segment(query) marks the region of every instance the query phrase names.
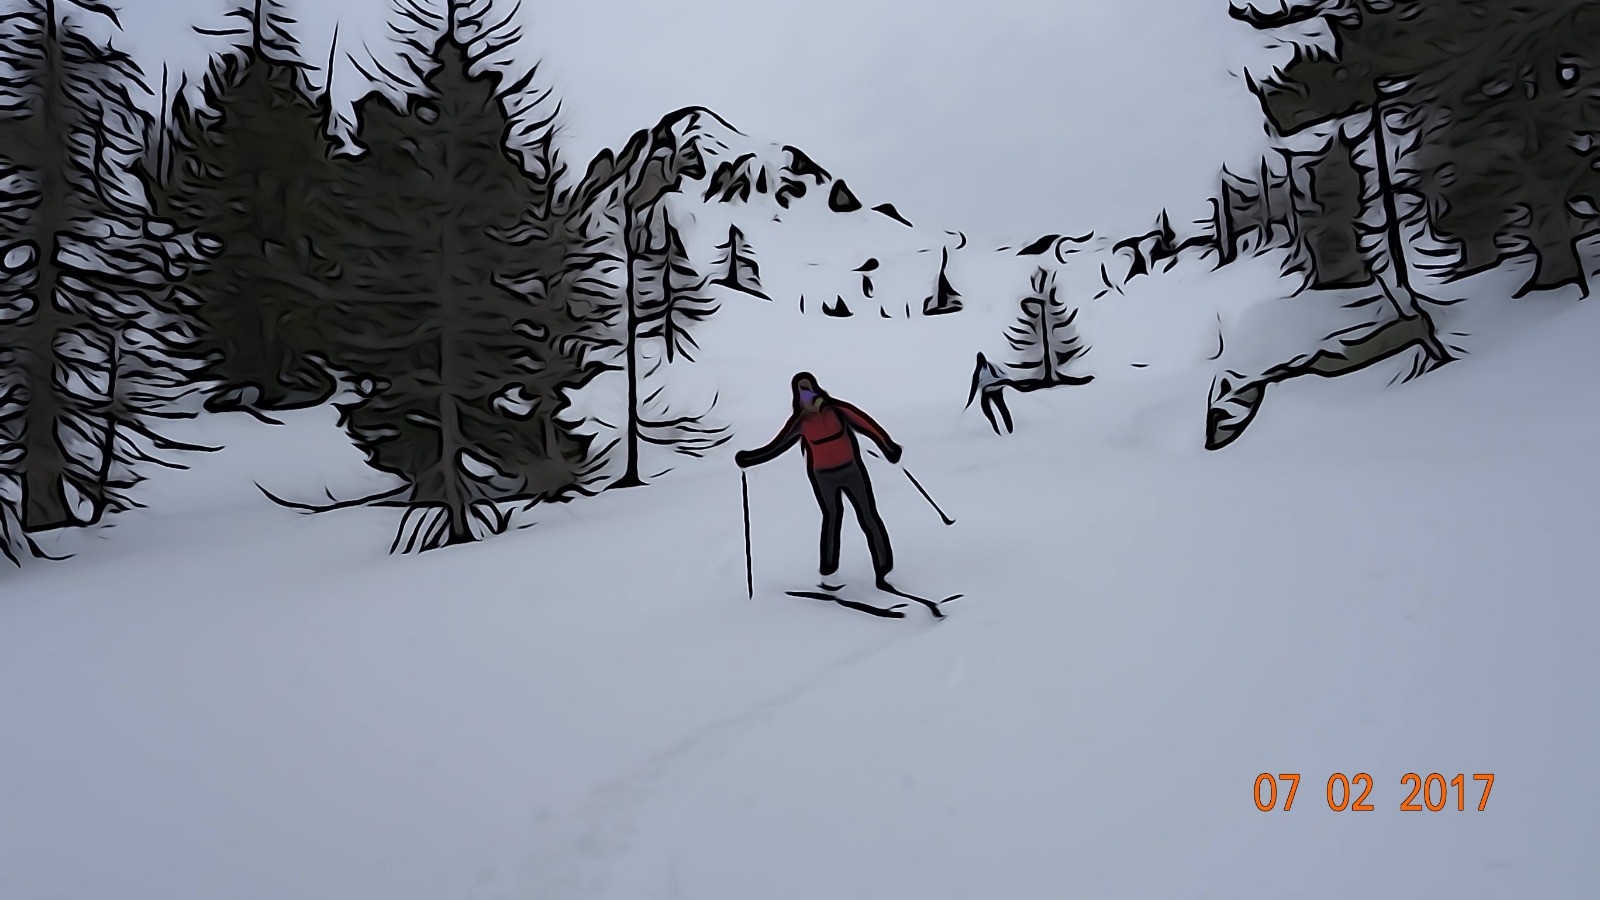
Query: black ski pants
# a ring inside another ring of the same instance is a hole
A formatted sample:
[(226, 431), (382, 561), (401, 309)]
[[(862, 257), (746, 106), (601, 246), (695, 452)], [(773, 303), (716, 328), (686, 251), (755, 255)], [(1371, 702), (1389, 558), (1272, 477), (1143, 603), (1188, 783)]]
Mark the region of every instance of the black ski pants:
[(838, 569), (845, 497), (849, 498), (869, 547), (875, 574), (880, 579), (886, 577), (893, 565), (892, 549), (888, 532), (877, 510), (869, 478), (865, 469), (858, 461), (830, 469), (810, 472), (810, 478), (822, 515), (820, 546), (820, 573), (825, 576), (833, 574)]
[(1007, 407), (1002, 393), (1004, 385), (1002, 384), (983, 392), (980, 405), (983, 412), (995, 433), (1001, 434), (1000, 424), (996, 417), (996, 410), (1003, 417), (1006, 433), (1013, 433), (1014, 425), (1010, 411)]

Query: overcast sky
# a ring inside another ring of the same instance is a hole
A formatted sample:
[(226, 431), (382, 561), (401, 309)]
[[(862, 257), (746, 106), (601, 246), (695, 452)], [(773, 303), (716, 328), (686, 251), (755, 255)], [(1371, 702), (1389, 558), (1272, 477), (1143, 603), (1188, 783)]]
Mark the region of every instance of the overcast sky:
[[(870, 203), (893, 202), (913, 221), (1013, 239), (1053, 231), (1129, 232), (1147, 226), (1164, 204), (1183, 217), (1199, 217), (1221, 162), (1250, 160), (1263, 146), (1261, 115), (1236, 72), (1264, 58), (1248, 28), (1227, 17), (1227, 0), (986, 0), (980, 3), (933, 0), (566, 0), (522, 0), (526, 51), (559, 90), (568, 112), (564, 141), (573, 167), (682, 105), (706, 105), (755, 138), (800, 146)], [(120, 0), (129, 41), (148, 69), (162, 57), (203, 58), (204, 48), (188, 31), (188, 21), (218, 22), (230, 0)], [(287, 0), (302, 21), (303, 54), (320, 66), (336, 16), (343, 41), (380, 41), (389, 0)]]

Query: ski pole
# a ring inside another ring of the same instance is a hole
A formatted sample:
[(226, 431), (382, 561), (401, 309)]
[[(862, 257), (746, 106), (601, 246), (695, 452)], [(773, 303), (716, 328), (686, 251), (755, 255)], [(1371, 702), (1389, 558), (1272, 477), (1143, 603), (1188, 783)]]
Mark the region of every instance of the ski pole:
[[(919, 492), (936, 511), (945, 525), (949, 526), (955, 524), (955, 520), (951, 518), (942, 510), (928, 493), (909, 471), (902, 465), (896, 464), (904, 474), (908, 477)], [(868, 448), (867, 453), (874, 458), (883, 458), (877, 453)]]
[(921, 494), (937, 512), (944, 524), (948, 526), (954, 524), (955, 520), (951, 518), (942, 510), (928, 493), (909, 471), (909, 470), (901, 466), (901, 471), (906, 475)]
[(747, 589), (748, 599), (753, 599), (753, 570), (751, 552), (751, 534), (748, 483), (746, 474), (742, 469), (740, 470), (743, 507), (744, 547), (747, 577)]

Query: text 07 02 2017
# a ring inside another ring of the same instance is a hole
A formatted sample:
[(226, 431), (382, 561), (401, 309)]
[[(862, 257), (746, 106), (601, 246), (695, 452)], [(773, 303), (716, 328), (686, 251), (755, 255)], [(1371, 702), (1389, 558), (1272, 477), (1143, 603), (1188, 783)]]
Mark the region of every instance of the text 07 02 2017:
[[(1421, 774), (1411, 771), (1401, 776), (1396, 808), (1402, 812), (1440, 812), (1450, 809), (1461, 812), (1471, 809), (1485, 812), (1495, 780), (1493, 773), (1456, 774), (1451, 777), (1440, 773)], [(1374, 783), (1371, 774), (1363, 772), (1350, 775), (1335, 772), (1327, 778), (1323, 793), (1328, 809), (1337, 812), (1362, 812), (1375, 811), (1379, 798), (1373, 798)], [(1255, 779), (1254, 800), (1257, 809), (1263, 812), (1291, 810), (1296, 801), (1301, 779), (1300, 773), (1263, 773)]]

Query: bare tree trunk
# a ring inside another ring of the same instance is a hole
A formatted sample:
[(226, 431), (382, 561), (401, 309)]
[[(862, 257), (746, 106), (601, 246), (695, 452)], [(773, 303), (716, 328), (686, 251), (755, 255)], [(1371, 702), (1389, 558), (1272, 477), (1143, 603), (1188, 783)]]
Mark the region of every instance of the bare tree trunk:
[(1271, 173), (1266, 157), (1262, 156), (1259, 173), (1260, 181), (1260, 202), (1263, 227), (1262, 246), (1271, 246), (1273, 241), (1273, 223), (1271, 193)]
[(169, 71), (168, 66), (164, 64), (162, 70), (161, 103), (160, 117), (155, 125), (156, 133), (154, 137), (156, 142), (155, 155), (155, 179), (158, 187), (165, 189), (171, 185), (169, 124), (170, 119)]
[(1515, 292), (1513, 298), (1522, 298), (1533, 292), (1552, 290), (1571, 285), (1578, 285), (1582, 296), (1587, 298), (1589, 291), (1585, 272), (1576, 248), (1576, 240), (1570, 227), (1563, 227), (1563, 217), (1554, 215), (1540, 215), (1535, 213), (1528, 233), (1535, 259), (1535, 267), (1527, 282)]
[(1458, 277), (1482, 271), (1491, 268), (1501, 262), (1505, 256), (1494, 237), (1490, 235), (1463, 239), (1458, 239), (1459, 255), (1455, 273)]
[(613, 487), (631, 487), (644, 485), (639, 473), (639, 407), (636, 352), (637, 334), (637, 305), (635, 300), (634, 251), (632, 244), (633, 213), (624, 194), (623, 201), (622, 232), (624, 273), (623, 296), (626, 329), (624, 366), (627, 380), (627, 414), (624, 445), (625, 469), (621, 477), (613, 483)]
[[(57, 367), (57, 339), (84, 320), (56, 301), (62, 274), (54, 255), (55, 231), (70, 218), (65, 196), (72, 189), (67, 174), (66, 149), (54, 140), (68, 123), (55, 121), (55, 97), (48, 94), (65, 89), (58, 84), (48, 84), (38, 110), (20, 124), (19, 145), (23, 148), (57, 147), (38, 172), (40, 199), (33, 216), (37, 231), (39, 277), (33, 295), (36, 300), (33, 320), (28, 327), (31, 346), (24, 365), (30, 397), (24, 419), (22, 441), (24, 445), (22, 522), (25, 531), (36, 532), (77, 524), (66, 503), (65, 484), (69, 476), (65, 447), (56, 439), (58, 417), (68, 412), (53, 388)], [(64, 78), (54, 2), (46, 2), (47, 32), (43, 49), (47, 58), (44, 69), (52, 80)]]
[(1048, 309), (1045, 303), (1041, 302), (1039, 309), (1039, 314), (1041, 349), (1041, 370), (1044, 381), (1048, 384), (1055, 382), (1054, 368), (1052, 362), (1052, 347), (1051, 343), (1052, 331), (1050, 325)]
[(102, 442), (100, 465), (96, 478), (96, 502), (90, 518), (84, 525), (97, 525), (109, 505), (109, 487), (115, 456), (115, 447), (118, 429), (117, 402), (120, 334), (114, 331), (106, 335), (108, 342), (108, 362), (104, 436)]
[(1376, 171), (1385, 220), (1386, 242), (1398, 293), (1378, 279), (1402, 319), (1419, 318), (1424, 328), (1423, 336), (1419, 342), (1427, 356), (1426, 369), (1434, 368), (1453, 359), (1438, 339), (1436, 329), (1412, 284), (1389, 165), (1383, 104), (1381, 99), (1374, 103), (1370, 113)]
[(439, 265), (436, 273), (439, 307), (442, 313), (437, 340), (440, 388), (438, 409), (440, 450), (438, 464), (442, 479), (442, 498), (449, 517), (448, 545), (472, 542), (472, 536), (467, 517), (470, 500), (462, 489), (458, 455), (466, 446), (466, 438), (461, 424), (457, 399), (451, 392), (457, 381), (454, 362), (457, 342), (454, 326), (462, 311), (453, 308), (449, 295), (450, 274), (453, 262), (450, 235), (454, 222), (441, 223), (437, 234), (439, 245)]

